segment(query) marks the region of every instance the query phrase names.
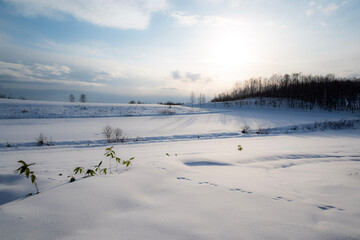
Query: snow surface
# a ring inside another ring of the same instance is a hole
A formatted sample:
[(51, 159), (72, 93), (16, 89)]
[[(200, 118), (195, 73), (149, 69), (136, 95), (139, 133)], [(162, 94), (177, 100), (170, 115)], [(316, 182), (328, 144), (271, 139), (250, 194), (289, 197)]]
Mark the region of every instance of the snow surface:
[(171, 106), (155, 104), (117, 104), (95, 103), (82, 103), (70, 102), (66, 103), (62, 102), (35, 101), (29, 100), (5, 99), (0, 99), (0, 119), (18, 119), (41, 118), (85, 118), (131, 116), (142, 116), (163, 115), (166, 109), (169, 113), (184, 114), (204, 112), (202, 109), (178, 106)]
[[(245, 108), (211, 108), (210, 103), (205, 110), (178, 106), (175, 115), (161, 115), (157, 109), (165, 106), (151, 105), (142, 105), (146, 114), (139, 111), (136, 116), (129, 117), (119, 112), (115, 115), (91, 118), (91, 112), (82, 117), (68, 110), (68, 118), (58, 118), (64, 111), (60, 109), (69, 104), (54, 103), (54, 108), (48, 102), (17, 101), (17, 109), (33, 109), (45, 106), (36, 117), (23, 119), (12, 114), (13, 119), (7, 119), (13, 109), (8, 103), (1, 102), (0, 123), (0, 227), (1, 239), (240, 239), (360, 239), (360, 137), (359, 125), (343, 130), (308, 130), (305, 126), (311, 126), (315, 122), (359, 119), (359, 114), (293, 110), (251, 107)], [(110, 164), (104, 155), (105, 148), (112, 145), (122, 159), (135, 158), (131, 167), (116, 172), (112, 163), (113, 174), (84, 178), (77, 175), (77, 181), (69, 183), (69, 176), (73, 176), (72, 170), (78, 166), (91, 167), (103, 160), (106, 167)], [(13, 173), (21, 159), (29, 163), (36, 162), (33, 168), (38, 178), (40, 194), (24, 197), (35, 190), (29, 180)], [(107, 144), (103, 139), (102, 129), (106, 124), (123, 129), (128, 142)], [(55, 145), (38, 147), (35, 140), (39, 133), (52, 137)], [(270, 127), (274, 131), (265, 136), (254, 133), (257, 127)], [(87, 108), (97, 113), (105, 105), (88, 104)], [(248, 134), (240, 133), (244, 125), (249, 125), (254, 131)], [(125, 105), (124, 112), (132, 111), (140, 106)], [(295, 125), (304, 131), (291, 131)], [(55, 113), (56, 118), (49, 118), (49, 112)], [(237, 149), (239, 143), (244, 147), (243, 152)], [(107, 105), (109, 109), (118, 105)]]

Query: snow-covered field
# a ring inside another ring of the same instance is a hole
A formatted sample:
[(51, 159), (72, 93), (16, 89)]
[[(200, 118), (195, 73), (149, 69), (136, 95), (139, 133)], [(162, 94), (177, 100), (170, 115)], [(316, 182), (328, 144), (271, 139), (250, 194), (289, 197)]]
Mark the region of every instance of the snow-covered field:
[[(0, 239), (237, 239), (360, 239), (360, 138), (359, 113), (309, 111), (252, 107), (221, 107), (208, 104), (202, 109), (178, 106), (170, 108), (174, 114), (164, 114), (168, 107), (159, 105), (89, 104), (82, 106), (78, 104), (28, 101), (0, 100)], [(126, 171), (124, 167), (115, 172), (115, 162), (112, 163), (113, 174), (82, 178), (76, 174), (77, 181), (68, 183), (76, 166), (91, 167), (103, 160), (106, 168), (110, 164), (104, 155), (105, 147), (113, 146), (118, 156), (124, 159), (135, 157), (132, 164)], [(23, 176), (17, 176), (13, 172), (19, 165), (18, 160), (37, 163), (32, 168), (37, 176), (40, 194), (24, 197), (30, 192), (35, 192), (34, 186)], [(101, 131), (106, 124), (124, 129), (125, 143), (106, 143)], [(327, 129), (315, 124), (340, 120), (352, 122), (353, 126), (340, 130)], [(42, 133), (53, 140), (54, 146), (37, 146), (35, 140)], [(258, 128), (269, 129), (269, 134), (257, 134)], [(240, 133), (246, 124), (250, 127), (249, 133)], [(242, 145), (244, 149), (240, 152), (237, 145)]]

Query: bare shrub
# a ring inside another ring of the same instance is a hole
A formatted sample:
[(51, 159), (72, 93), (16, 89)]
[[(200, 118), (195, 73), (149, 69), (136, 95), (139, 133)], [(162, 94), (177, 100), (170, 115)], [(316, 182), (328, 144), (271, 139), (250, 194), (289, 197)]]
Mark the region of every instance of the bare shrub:
[(269, 128), (263, 128), (260, 126), (259, 126), (256, 132), (258, 134), (269, 134), (270, 130)]
[(113, 130), (114, 139), (117, 143), (118, 142), (121, 140), (121, 137), (123, 133), (122, 129), (118, 128), (117, 128)]
[(246, 134), (249, 133), (250, 127), (247, 125), (245, 125), (242, 130), (242, 134), (243, 132), (245, 134), (246, 132)]
[(49, 146), (53, 146), (55, 145), (51, 137), (49, 140), (43, 133), (39, 133), (41, 134), (36, 138), (37, 145), (40, 146), (46, 145)]
[(306, 129), (310, 131), (312, 131), (314, 128), (312, 126), (308, 125), (307, 127), (306, 125)]
[(49, 146), (54, 146), (55, 145), (51, 136), (50, 139), (46, 141), (46, 145)]
[(172, 115), (176, 113), (175, 111), (169, 108), (168, 110), (167, 108), (165, 109), (161, 111), (160, 110), (160, 114), (167, 115)]
[(41, 134), (36, 138), (37, 144), (38, 146), (42, 146), (46, 143), (47, 139), (44, 135), (43, 133), (39, 133)]
[(112, 139), (111, 138), (113, 131), (113, 130), (110, 125), (106, 125), (103, 129), (103, 133), (107, 141), (107, 142), (111, 142)]

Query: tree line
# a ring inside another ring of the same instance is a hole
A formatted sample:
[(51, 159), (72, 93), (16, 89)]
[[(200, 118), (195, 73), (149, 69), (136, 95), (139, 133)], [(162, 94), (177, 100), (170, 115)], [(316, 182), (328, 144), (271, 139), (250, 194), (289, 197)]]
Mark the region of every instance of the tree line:
[(320, 75), (306, 75), (299, 73), (280, 75), (276, 74), (268, 78), (252, 78), (243, 82), (237, 82), (231, 91), (218, 94), (215, 98), (210, 101), (215, 102), (232, 101), (250, 98), (260, 98), (260, 104), (263, 98), (274, 98), (287, 99), (288, 107), (293, 108), (298, 107), (311, 109), (315, 106), (328, 110), (344, 110), (351, 111), (360, 110), (360, 78), (355, 79), (338, 78), (333, 74), (329, 74), (324, 76)]
[[(79, 98), (79, 102), (84, 103), (88, 102), (87, 101), (87, 97), (86, 94), (81, 94)], [(71, 102), (75, 102), (75, 96), (72, 94), (70, 94), (69, 97), (69, 101)]]

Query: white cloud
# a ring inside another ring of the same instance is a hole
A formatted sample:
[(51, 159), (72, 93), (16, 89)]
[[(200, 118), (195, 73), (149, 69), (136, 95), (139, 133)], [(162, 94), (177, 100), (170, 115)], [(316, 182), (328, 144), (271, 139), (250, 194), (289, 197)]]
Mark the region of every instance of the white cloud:
[(331, 3), (329, 4), (325, 7), (321, 9), (323, 13), (328, 14), (330, 14), (336, 11), (339, 7), (340, 6), (335, 3)]
[[(130, 95), (133, 89), (134, 93), (141, 88), (156, 88), (156, 86), (161, 86), (164, 79), (168, 79), (168, 74), (150, 67), (139, 66), (120, 60), (109, 60), (112, 58), (100, 53), (103, 49), (103, 45), (97, 46), (92, 44), (88, 46), (85, 44), (78, 50), (79, 45), (68, 45), (51, 42), (42, 42), (42, 46), (45, 51), (34, 50), (14, 45), (12, 39), (0, 38), (0, 47), (1, 57), (6, 60), (0, 61), (0, 83), (4, 86), (18, 87), (39, 86), (33, 83), (49, 83), (42, 85), (50, 88), (63, 89), (71, 87), (70, 83), (74, 83), (74, 87), (78, 89), (84, 89), (84, 86), (102, 86), (102, 88), (95, 88), (99, 91), (123, 91)], [(60, 53), (48, 51), (48, 49), (61, 49)], [(88, 54), (88, 49), (92, 49), (93, 53)]]
[(197, 73), (193, 73), (187, 72), (186, 74), (186, 78), (192, 81), (196, 81), (200, 79), (201, 78), (201, 74)]
[(71, 69), (63, 65), (59, 66), (52, 66), (40, 64), (36, 64), (33, 66), (27, 65), (20, 63), (13, 63), (0, 61), (0, 81), (2, 80), (14, 82), (42, 83), (59, 84), (67, 85), (88, 86), (103, 86), (103, 84), (67, 79), (59, 79), (49, 78), (36, 71), (49, 72), (54, 75), (60, 76), (64, 73), (69, 73)]
[(0, 61), (0, 75), (8, 75), (16, 77), (27, 76), (25, 75), (30, 75), (34, 74), (34, 73), (29, 66), (26, 66), (22, 64), (16, 63), (12, 63)]
[(313, 9), (309, 9), (306, 11), (306, 15), (307, 15), (309, 16), (313, 14), (314, 10)]
[(238, 7), (241, 3), (243, 1), (241, 0), (230, 0), (229, 2), (231, 7), (234, 8)]
[(172, 17), (176, 19), (177, 24), (181, 25), (190, 26), (198, 24), (203, 24), (217, 26), (240, 26), (244, 24), (242, 21), (235, 19), (228, 18), (217, 16), (210, 16), (190, 15), (184, 15), (186, 14), (180, 11), (176, 11), (171, 14)]
[(314, 14), (315, 10), (327, 15), (330, 15), (335, 12), (340, 8), (347, 4), (349, 2), (347, 1), (343, 1), (336, 3), (337, 2), (332, 2), (324, 6), (320, 4), (319, 3), (316, 7), (315, 5), (317, 4), (313, 1), (308, 4), (313, 8), (309, 8), (306, 12), (306, 16), (307, 14), (309, 16)]
[(207, 5), (212, 4), (210, 5), (216, 6), (220, 5), (225, 4), (232, 8), (235, 8), (239, 6), (243, 0), (199, 0), (197, 1), (205, 5)]
[(81, 21), (86, 21), (96, 25), (124, 29), (146, 29), (150, 21), (152, 13), (163, 10), (167, 8), (167, 0), (102, 0), (63, 0), (59, 1), (45, 0), (5, 0), (6, 3), (15, 7), (16, 12), (24, 16), (29, 17), (44, 16), (53, 19), (57, 19), (62, 18), (66, 15), (70, 15)]
[(171, 15), (174, 19), (175, 18), (178, 24), (183, 25), (190, 26), (196, 24), (200, 22), (200, 16), (196, 15), (189, 15), (187, 16), (183, 14), (185, 13), (178, 11), (171, 13)]
[(47, 65), (36, 63), (35, 65), (36, 69), (41, 71), (43, 72), (47, 72), (52, 74), (53, 75), (59, 76), (63, 74), (67, 74), (71, 72), (71, 69), (69, 67), (62, 65)]
[(179, 80), (182, 82), (208, 82), (213, 81), (212, 77), (208, 76), (204, 76), (203, 74), (190, 72), (182, 73), (180, 71), (176, 70), (171, 72), (171, 78), (174, 80)]
[(171, 72), (171, 74), (172, 78), (178, 80), (182, 78), (181, 73), (178, 71), (175, 71)]

